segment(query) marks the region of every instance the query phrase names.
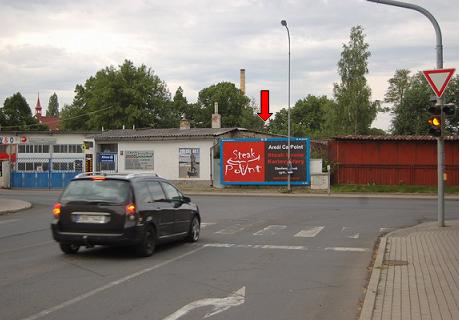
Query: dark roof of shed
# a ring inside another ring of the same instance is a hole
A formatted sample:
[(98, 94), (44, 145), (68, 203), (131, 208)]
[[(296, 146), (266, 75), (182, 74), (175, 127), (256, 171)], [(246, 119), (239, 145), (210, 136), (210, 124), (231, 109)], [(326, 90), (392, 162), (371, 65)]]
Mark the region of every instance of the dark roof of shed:
[(248, 131), (247, 129), (237, 128), (201, 128), (181, 129), (177, 128), (159, 129), (153, 129), (150, 128), (146, 129), (129, 129), (111, 130), (93, 136), (96, 141), (111, 140), (152, 140), (168, 138), (172, 139), (183, 138), (213, 138), (232, 132), (240, 130), (241, 131)]
[[(342, 136), (338, 136), (334, 137), (334, 140), (338, 140), (342, 141), (349, 140), (374, 141), (382, 140), (387, 141), (429, 141), (436, 140), (436, 138), (432, 136), (425, 136), (393, 135), (378, 136), (360, 135), (346, 135)], [(445, 136), (443, 140), (454, 141), (458, 141), (458, 136)]]

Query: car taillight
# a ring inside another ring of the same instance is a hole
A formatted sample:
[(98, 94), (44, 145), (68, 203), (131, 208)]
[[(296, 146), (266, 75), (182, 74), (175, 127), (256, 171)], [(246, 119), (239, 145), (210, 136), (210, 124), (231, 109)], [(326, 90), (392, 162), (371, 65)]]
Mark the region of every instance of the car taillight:
[(127, 215), (131, 217), (133, 217), (136, 213), (136, 207), (134, 203), (131, 203), (126, 206), (126, 211), (125, 209), (126, 215)]
[(61, 215), (61, 211), (62, 205), (59, 203), (55, 203), (55, 204), (52, 211), (54, 218), (59, 219), (60, 215)]
[(91, 176), (91, 180), (99, 181), (104, 180), (106, 180), (106, 177), (104, 176)]

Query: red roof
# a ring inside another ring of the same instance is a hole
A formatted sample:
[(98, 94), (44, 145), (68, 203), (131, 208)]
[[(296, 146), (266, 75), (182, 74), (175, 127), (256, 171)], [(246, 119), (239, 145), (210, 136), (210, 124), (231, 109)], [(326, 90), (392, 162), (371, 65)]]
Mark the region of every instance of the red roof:
[(48, 126), (49, 130), (53, 131), (58, 130), (59, 130), (59, 119), (58, 117), (46, 116), (42, 116), (38, 114), (36, 114), (36, 118), (40, 121), (39, 122)]

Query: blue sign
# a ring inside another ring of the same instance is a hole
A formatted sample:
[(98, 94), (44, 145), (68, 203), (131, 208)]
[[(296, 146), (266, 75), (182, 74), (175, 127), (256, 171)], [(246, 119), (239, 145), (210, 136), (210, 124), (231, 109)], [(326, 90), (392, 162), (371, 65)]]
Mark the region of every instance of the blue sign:
[(114, 154), (100, 154), (99, 156), (100, 162), (114, 162)]

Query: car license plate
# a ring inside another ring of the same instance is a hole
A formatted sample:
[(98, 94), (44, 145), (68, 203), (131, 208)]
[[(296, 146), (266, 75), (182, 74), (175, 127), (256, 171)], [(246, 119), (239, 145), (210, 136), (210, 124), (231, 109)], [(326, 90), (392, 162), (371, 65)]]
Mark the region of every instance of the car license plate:
[(77, 223), (93, 223), (98, 224), (106, 223), (106, 216), (98, 215), (79, 215), (76, 220)]

